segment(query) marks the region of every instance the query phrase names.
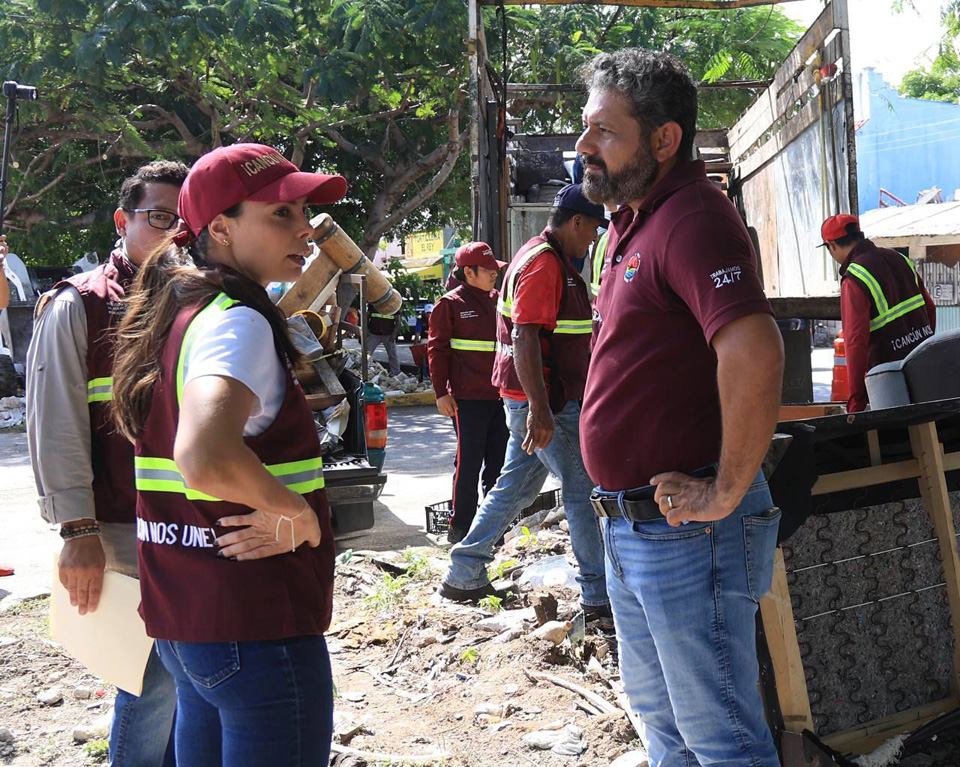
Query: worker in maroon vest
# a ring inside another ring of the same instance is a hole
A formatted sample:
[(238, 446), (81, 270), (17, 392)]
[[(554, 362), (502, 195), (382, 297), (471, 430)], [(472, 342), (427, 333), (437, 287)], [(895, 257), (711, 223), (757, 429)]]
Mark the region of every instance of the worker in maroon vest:
[(141, 613), (161, 659), (177, 684), (176, 752), (186, 763), (252, 767), (282, 764), (299, 767), (327, 764), (332, 734), (333, 682), (323, 634), (331, 619), (334, 547), (318, 437), (310, 407), (292, 371), (301, 359), (289, 337), (286, 322), (263, 288), (271, 282), (293, 282), (301, 275), (312, 232), (305, 206), (339, 201), (347, 189), (343, 177), (302, 172), (271, 147), (242, 143), (216, 149), (195, 162), (180, 194), (178, 212), (187, 228), (173, 242), (187, 248), (196, 269), (184, 269), (177, 247), (160, 250), (143, 264), (134, 286), (135, 296), (119, 328), (113, 406), (118, 429), (135, 443), (138, 554), (141, 577)]
[(389, 315), (379, 312), (375, 306), (370, 305), (368, 309), (368, 352), (371, 358), (378, 347), (382, 344), (387, 354), (389, 376), (397, 376), (401, 371), (397, 350), (398, 318), (396, 314)]
[(861, 232), (858, 217), (848, 214), (839, 214), (825, 220), (821, 228), (823, 243), (840, 267), (841, 283), (841, 312), (850, 395), (847, 405), (848, 412), (864, 411), (868, 404), (865, 378), (867, 372), (876, 365), (904, 359), (912, 349), (934, 334), (936, 321), (935, 306), (912, 260), (890, 249), (879, 248)]
[(504, 466), (496, 485), (485, 498), (466, 537), (451, 550), (451, 563), (439, 593), (457, 601), (473, 601), (495, 593), (485, 570), (497, 542), (521, 511), (534, 501), (550, 471), (559, 478), (575, 556), (578, 563), (582, 605), (588, 620), (609, 619), (609, 603), (604, 582), (603, 548), (598, 524), (589, 502), (592, 485), (585, 470), (579, 446), (580, 399), (583, 394), (589, 360), (591, 332), (591, 307), (587, 286), (570, 261), (582, 257), (597, 238), (597, 228), (605, 224), (603, 207), (588, 202), (577, 183), (564, 187), (555, 198), (547, 227), (523, 246), (508, 267), (498, 305), (497, 341), (492, 382), (500, 389), (510, 433)]
[(453, 498), (448, 541), (455, 544), (464, 538), (476, 514), (480, 481), (485, 496), (497, 481), (503, 464), (508, 435), (499, 390), (491, 383), (496, 339), (498, 293), (495, 288), (499, 273), (506, 263), (496, 260), (489, 245), (481, 242), (471, 242), (459, 247), (455, 255), (455, 274), (460, 285), (438, 299), (431, 316), (427, 348), (430, 374), (440, 413), (452, 419), (457, 437)]
[[(114, 221), (120, 242), (104, 265), (59, 283), (37, 303), (35, 327), (27, 356), (27, 434), (43, 519), (59, 526), (64, 541), (59, 560), (59, 581), (69, 590), (71, 602), (83, 614), (97, 610), (105, 568), (136, 578), (137, 574), (133, 446), (116, 431), (109, 417), (114, 359), (113, 331), (125, 308), (124, 298), (139, 265), (178, 227), (177, 198), (188, 168), (179, 162), (159, 161), (142, 167), (123, 183)], [(110, 739), (110, 762), (114, 766), (174, 764), (172, 729), (176, 700), (174, 682), (156, 657), (150, 656), (140, 697), (118, 690)]]

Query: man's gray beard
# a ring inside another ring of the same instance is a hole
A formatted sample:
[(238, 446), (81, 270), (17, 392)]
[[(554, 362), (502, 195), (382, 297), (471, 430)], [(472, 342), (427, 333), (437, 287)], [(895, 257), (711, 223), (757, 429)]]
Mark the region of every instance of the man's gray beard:
[(659, 163), (649, 154), (645, 156), (637, 156), (634, 161), (614, 174), (598, 170), (585, 170), (582, 183), (582, 190), (589, 201), (596, 204), (604, 204), (618, 207), (634, 200), (641, 200), (652, 190), (659, 170)]

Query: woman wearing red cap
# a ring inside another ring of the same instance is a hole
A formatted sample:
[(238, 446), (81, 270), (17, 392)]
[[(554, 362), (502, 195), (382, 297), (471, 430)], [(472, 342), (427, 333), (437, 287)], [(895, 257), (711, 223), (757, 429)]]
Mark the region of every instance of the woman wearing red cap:
[(495, 259), (491, 247), (484, 242), (470, 242), (459, 247), (455, 255), (456, 269), (453, 274), (460, 284), (438, 300), (431, 315), (427, 348), (430, 374), (440, 413), (453, 419), (457, 440), (451, 519), (447, 537), (449, 543), (459, 543), (467, 534), (477, 511), (479, 482), (485, 495), (495, 485), (502, 468), (509, 436), (499, 391), (491, 382), (494, 360), (496, 333), (496, 306), (499, 295), (495, 288), (500, 271), (507, 263)]
[[(332, 678), (323, 636), (331, 616), (334, 545), (313, 416), (292, 371), (299, 357), (287, 334), (285, 321), (263, 289), (270, 282), (290, 282), (299, 278), (312, 231), (303, 206), (338, 201), (347, 190), (343, 177), (303, 173), (269, 146), (240, 144), (214, 150), (196, 162), (180, 192), (179, 215), (188, 229), (141, 265), (126, 316), (120, 326), (113, 388), (115, 415), (120, 430), (136, 443), (137, 529), (143, 618), (162, 661), (177, 681), (176, 749), (178, 765), (327, 765), (332, 727)], [(195, 266), (186, 266), (176, 245), (185, 246)]]

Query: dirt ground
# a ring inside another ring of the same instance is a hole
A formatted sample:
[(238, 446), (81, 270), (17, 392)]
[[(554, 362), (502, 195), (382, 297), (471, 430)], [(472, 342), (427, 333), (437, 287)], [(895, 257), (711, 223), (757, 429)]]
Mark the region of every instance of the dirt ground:
[[(445, 767), (605, 767), (631, 751), (636, 767), (646, 763), (637, 731), (621, 704), (615, 640), (608, 627), (577, 622), (578, 596), (569, 585), (570, 568), (563, 565), (570, 541), (563, 522), (549, 529), (524, 533), (507, 542), (492, 565), (492, 575), (515, 584), (519, 596), (504, 604), (490, 599), (478, 608), (441, 600), (435, 592), (448, 557), (440, 548), (422, 547), (393, 552), (347, 550), (338, 555), (334, 621), (328, 633), (336, 692), (334, 766), (339, 767), (433, 764)], [(108, 716), (115, 691), (88, 673), (47, 638), (47, 598), (27, 601), (0, 615), (0, 764), (21, 766), (105, 764), (106, 740), (95, 735), (84, 743), (75, 742), (74, 730)], [(902, 761), (868, 762), (861, 767), (960, 767), (960, 734), (949, 730)], [(562, 734), (570, 736), (567, 754), (535, 747), (528, 740)], [(553, 567), (535, 584), (526, 583), (532, 566), (550, 559)], [(542, 620), (556, 618), (549, 626), (560, 644), (533, 636)], [(38, 694), (59, 687), (63, 699), (49, 706), (38, 699)]]

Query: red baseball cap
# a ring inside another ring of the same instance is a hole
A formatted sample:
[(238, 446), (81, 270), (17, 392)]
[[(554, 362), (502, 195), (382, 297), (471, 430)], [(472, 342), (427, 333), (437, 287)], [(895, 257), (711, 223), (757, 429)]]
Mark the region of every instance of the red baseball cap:
[(821, 246), (826, 246), (827, 242), (840, 239), (850, 234), (846, 228), (852, 224), (857, 232), (861, 231), (858, 217), (850, 214), (839, 214), (830, 217), (825, 220), (821, 227), (821, 235), (823, 239)]
[(470, 242), (458, 247), (455, 256), (456, 267), (478, 266), (493, 270), (499, 270), (506, 266), (506, 262), (496, 260), (491, 247), (483, 242)]
[(245, 200), (265, 202), (288, 202), (304, 197), (312, 204), (330, 204), (343, 198), (347, 189), (347, 182), (342, 176), (303, 172), (272, 147), (250, 143), (241, 143), (215, 149), (199, 158), (191, 168), (179, 194), (178, 209), (179, 216), (196, 237), (219, 214)]

